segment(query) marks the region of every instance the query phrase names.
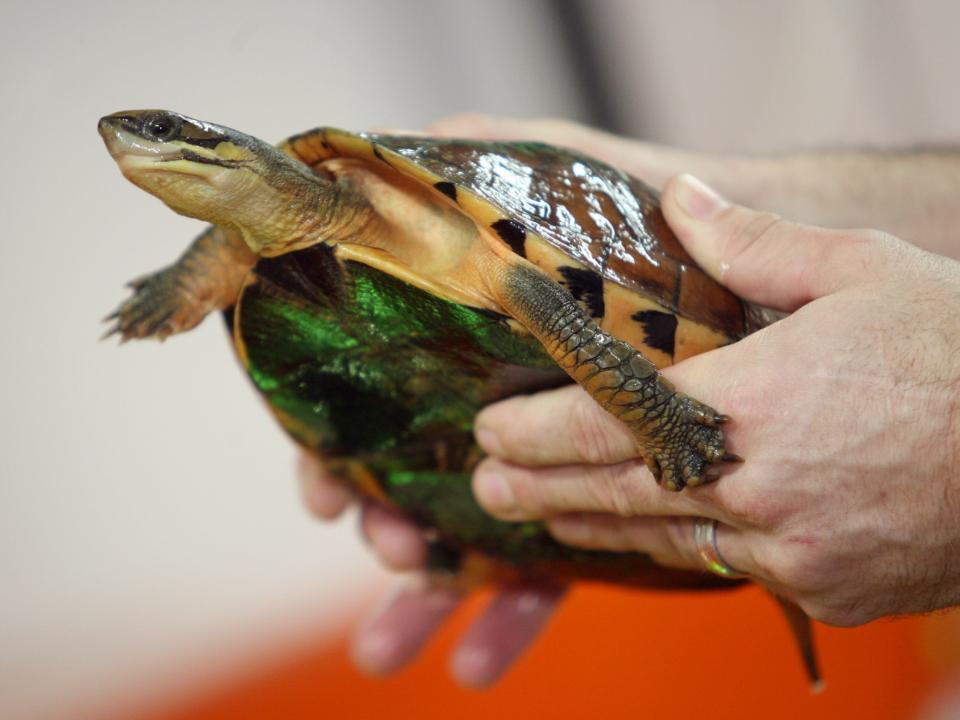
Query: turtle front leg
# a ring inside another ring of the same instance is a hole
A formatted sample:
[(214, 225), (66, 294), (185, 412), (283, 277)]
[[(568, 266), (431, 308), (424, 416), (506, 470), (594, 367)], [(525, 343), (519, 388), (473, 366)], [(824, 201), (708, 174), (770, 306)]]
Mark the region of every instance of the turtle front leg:
[(127, 284), (133, 289), (133, 295), (105, 320), (114, 322), (103, 337), (119, 334), (123, 341), (153, 337), (162, 340), (171, 335), (191, 329), (201, 322), (210, 312), (228, 307), (236, 301), (245, 277), (259, 257), (246, 246), (240, 233), (217, 226), (211, 226), (195, 240), (183, 255), (173, 264), (154, 273), (138, 278)]
[(717, 473), (708, 469), (712, 462), (741, 460), (737, 456), (726, 452), (720, 426), (728, 419), (706, 405), (675, 390), (652, 363), (631, 346), (602, 331), (566, 290), (542, 273), (525, 265), (511, 265), (501, 275), (500, 300), (506, 310), (519, 320), (538, 338), (555, 361), (604, 408), (629, 426), (637, 440), (638, 450), (657, 481), (670, 490), (699, 485), (715, 479)]

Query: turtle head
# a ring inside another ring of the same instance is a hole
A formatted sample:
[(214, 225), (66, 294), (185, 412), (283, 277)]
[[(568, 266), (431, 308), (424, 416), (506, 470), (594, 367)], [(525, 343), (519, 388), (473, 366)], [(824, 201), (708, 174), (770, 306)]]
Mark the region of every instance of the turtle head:
[(322, 191), (322, 183), (312, 171), (265, 142), (235, 130), (165, 110), (136, 110), (115, 113), (99, 119), (98, 129), (110, 153), (127, 179), (160, 199), (178, 213), (217, 224), (238, 226), (253, 250), (258, 252), (266, 246), (285, 245), (296, 230), (290, 223), (299, 213), (292, 213), (291, 200), (306, 200)]

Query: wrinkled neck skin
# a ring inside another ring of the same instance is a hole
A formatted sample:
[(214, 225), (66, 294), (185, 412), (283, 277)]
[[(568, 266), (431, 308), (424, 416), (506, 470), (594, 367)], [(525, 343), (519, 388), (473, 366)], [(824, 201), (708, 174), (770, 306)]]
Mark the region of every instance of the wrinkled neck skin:
[(332, 244), (346, 239), (360, 230), (370, 210), (366, 202), (348, 188), (316, 173), (292, 158), (272, 149), (257, 165), (222, 171), (241, 174), (231, 180), (231, 191), (224, 194), (221, 200), (209, 203), (208, 217), (202, 218), (220, 225), (237, 227), (251, 250), (262, 256), (271, 257), (321, 242)]

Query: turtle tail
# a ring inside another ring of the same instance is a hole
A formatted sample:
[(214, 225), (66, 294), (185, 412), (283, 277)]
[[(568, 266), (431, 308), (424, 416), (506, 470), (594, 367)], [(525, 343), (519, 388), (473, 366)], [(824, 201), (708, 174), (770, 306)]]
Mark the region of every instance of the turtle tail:
[(797, 605), (775, 594), (771, 593), (783, 611), (798, 647), (811, 687), (811, 692), (817, 694), (824, 690), (825, 684), (820, 673), (818, 660), (814, 644), (812, 622), (808, 615)]

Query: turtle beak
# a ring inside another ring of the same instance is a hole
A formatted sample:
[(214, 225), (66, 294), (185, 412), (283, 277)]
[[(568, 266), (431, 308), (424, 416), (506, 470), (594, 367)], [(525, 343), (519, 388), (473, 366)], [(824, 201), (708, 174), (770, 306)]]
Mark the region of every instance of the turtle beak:
[(110, 130), (118, 127), (123, 124), (130, 122), (130, 118), (122, 113), (115, 113), (100, 118), (98, 122), (98, 129), (102, 136), (103, 135)]
[(125, 124), (129, 125), (129, 120), (118, 115), (109, 115), (101, 118), (98, 123), (98, 131), (111, 155), (116, 159), (120, 153), (124, 143), (122, 132)]
[(122, 113), (117, 113), (100, 118), (98, 125), (98, 130), (108, 150), (113, 158), (119, 162), (130, 154), (143, 155), (156, 155), (156, 150), (150, 151), (144, 144), (139, 136), (138, 125), (134, 118)]
[(169, 161), (181, 157), (180, 149), (161, 142), (154, 141), (144, 137), (142, 133), (142, 111), (135, 112), (121, 112), (102, 117), (98, 122), (98, 130), (110, 154), (126, 175), (128, 170), (144, 169), (162, 162)]

